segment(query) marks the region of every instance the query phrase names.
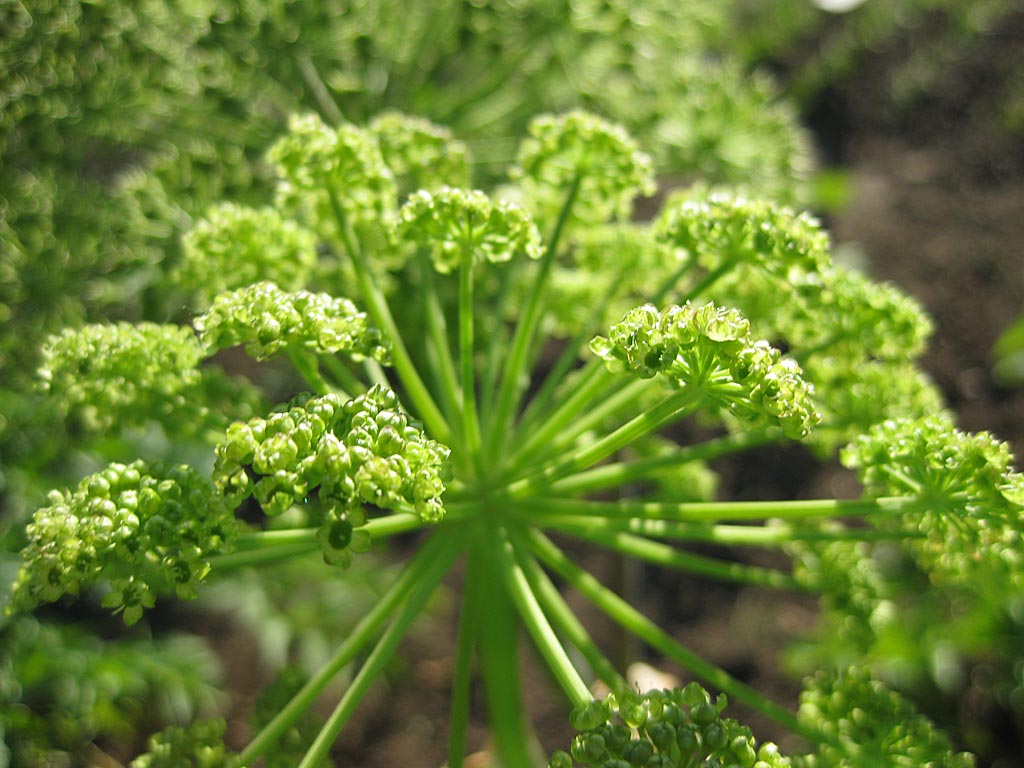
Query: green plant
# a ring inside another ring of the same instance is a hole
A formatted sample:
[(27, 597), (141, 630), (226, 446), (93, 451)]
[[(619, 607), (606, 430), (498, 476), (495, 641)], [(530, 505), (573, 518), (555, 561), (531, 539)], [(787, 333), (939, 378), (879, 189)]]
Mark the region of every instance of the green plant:
[[(515, 661), (522, 626), (565, 695), (576, 735), (570, 751), (552, 755), (552, 766), (970, 765), (930, 723), (861, 667), (862, 658), (830, 658), (808, 682), (797, 714), (695, 654), (573, 561), (557, 539), (573, 539), (661, 566), (727, 581), (817, 592), (855, 628), (870, 636), (893, 579), (877, 562), (892, 550), (936, 592), (1010, 611), (1021, 581), (1021, 476), (1011, 470), (1007, 448), (989, 436), (958, 433), (926, 378), (909, 363), (921, 352), (931, 327), (919, 307), (896, 290), (831, 265), (825, 232), (807, 215), (726, 192), (698, 190), (670, 200), (652, 223), (630, 222), (633, 200), (654, 190), (651, 161), (622, 129), (586, 113), (534, 119), (506, 185), (492, 195), (465, 189), (467, 149), (436, 125), (397, 116), (364, 128), (299, 117), (268, 155), (279, 176), (277, 213), (218, 205), (186, 241), (184, 269), (211, 276), (219, 295), (196, 292), (194, 332), (176, 325), (93, 325), (52, 337), (44, 353), (48, 397), (81, 434), (107, 434), (153, 421), (194, 445), (219, 430), (211, 456), (192, 467), (145, 459), (115, 464), (52, 496), (30, 523), (12, 604), (18, 611), (95, 590), (131, 625), (162, 596), (189, 597), (219, 574), (319, 552), (328, 565), (344, 566), (379, 541), (414, 535), (416, 552), (385, 594), (340, 642), (335, 652), (234, 756), (225, 751), (217, 723), (169, 731), (134, 765), (248, 765), (274, 751), (342, 668), (362, 662), (328, 719), (294, 762), (317, 766), (438, 585), (458, 559), (466, 568), (453, 676), (449, 766), (463, 765), (474, 665), (483, 682), (498, 758), (511, 768), (539, 762)], [(865, 486), (863, 499), (713, 501), (703, 495), (709, 460), (787, 441), (802, 441), (823, 457), (838, 449)], [(695, 681), (676, 691), (634, 692), (563, 600), (555, 576), (656, 651), (721, 694), (713, 698)], [(225, 350), (240, 346), (258, 360), (284, 357), (304, 383), (267, 392), (282, 403), (267, 414), (247, 384), (215, 372)], [(723, 713), (728, 695), (806, 739), (806, 754), (787, 757)], [(693, 542), (788, 550), (800, 565), (792, 573), (687, 551)], [(430, 185), (400, 204), (396, 176)], [(596, 677), (612, 692), (596, 699), (589, 684)], [(232, 253), (245, 268), (216, 269)], [(318, 293), (296, 288), (314, 278)]]

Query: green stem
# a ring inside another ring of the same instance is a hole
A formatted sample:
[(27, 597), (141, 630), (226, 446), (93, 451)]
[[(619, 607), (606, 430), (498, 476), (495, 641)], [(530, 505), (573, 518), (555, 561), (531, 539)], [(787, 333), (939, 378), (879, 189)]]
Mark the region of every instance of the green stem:
[(523, 622), (546, 663), (574, 707), (582, 707), (594, 698), (571, 661), (544, 613), (523, 570), (519, 556), (509, 539), (506, 531), (501, 531), (505, 539), (496, 548), (498, 564), (504, 575), (507, 588)]
[(340, 361), (337, 356), (328, 354), (317, 358), (327, 370), (338, 385), (353, 396), (356, 396), (365, 392), (367, 388), (365, 384)]
[(580, 356), (581, 351), (586, 343), (594, 334), (594, 328), (597, 327), (621, 287), (624, 272), (620, 271), (612, 281), (610, 289), (606, 291), (600, 302), (594, 307), (578, 332), (566, 345), (555, 364), (546, 375), (540, 387), (527, 406), (517, 428), (520, 433), (531, 428), (544, 413), (556, 391)]
[(816, 734), (807, 731), (792, 712), (763, 696), (719, 667), (705, 660), (682, 645), (652, 622), (642, 613), (599, 582), (590, 574), (575, 564), (555, 545), (539, 532), (529, 531), (530, 544), (536, 555), (611, 618), (653, 648), (734, 699), (743, 703), (797, 734), (816, 741)]
[(859, 541), (901, 540), (922, 538), (923, 534), (883, 531), (866, 528), (831, 530), (807, 529), (784, 524), (764, 526), (713, 524), (641, 519), (607, 519), (566, 515), (552, 515), (539, 518), (535, 516), (528, 517), (535, 525), (583, 536), (597, 535), (609, 531), (627, 532), (653, 538), (699, 542), (722, 545), (780, 547), (793, 542)]
[(526, 718), (521, 679), (519, 674), (518, 631), (515, 608), (504, 585), (501, 571), (497, 566), (496, 554), (497, 542), (493, 542), (484, 561), (487, 570), (482, 581), (487, 615), (480, 628), (480, 666), (498, 760), (502, 768), (536, 768), (537, 763), (532, 746), (535, 739), (531, 726)]
[(567, 495), (596, 491), (621, 486), (629, 482), (646, 479), (656, 472), (700, 460), (710, 460), (782, 439), (782, 432), (769, 431), (732, 434), (712, 439), (696, 445), (682, 447), (666, 455), (624, 462), (610, 463), (568, 476), (552, 484), (550, 488), (552, 492)]
[(304, 352), (298, 352), (290, 349), (285, 353), (288, 359), (306, 382), (319, 395), (338, 394), (348, 399), (352, 396), (344, 392), (339, 391), (328, 383), (320, 373), (317, 359)]
[(727, 262), (707, 274), (690, 292), (688, 297), (690, 301), (697, 301), (703, 293), (712, 287), (719, 279), (730, 271), (735, 268), (735, 264)]
[(358, 623), (335, 653), (310, 679), (291, 700), (249, 743), (234, 762), (235, 766), (247, 766), (273, 746), (288, 729), (311, 707), (318, 696), (330, 682), (372, 639), (387, 618), (442, 561), (439, 556), (451, 546), (449, 536), (434, 536), (424, 545), (409, 563), (398, 578), (373, 607)]
[(511, 484), (508, 488), (509, 495), (514, 498), (526, 496), (535, 489), (585, 469), (608, 457), (627, 445), (693, 410), (699, 402), (699, 395), (688, 388), (673, 394), (654, 407), (636, 417), (609, 434), (564, 460), (539, 473)]
[(317, 768), (327, 755), (341, 730), (364, 697), (370, 686), (387, 665), (414, 619), (423, 611), (428, 599), (449, 568), (456, 553), (456, 541), (448, 539), (438, 557), (433, 560), (407, 599), (401, 610), (375, 646), (313, 742), (300, 763), (298, 768)]
[(472, 666), (474, 650), (478, 641), (483, 611), (483, 582), (484, 574), (480, 560), (480, 547), (474, 546), (469, 549), (464, 577), (464, 585), (452, 682), (451, 715), (449, 737), (449, 768), (462, 768), (467, 746), (467, 736), (471, 702)]
[(209, 562), (214, 573), (218, 573), (231, 569), (266, 565), (276, 562), (298, 558), (320, 550), (320, 544), (315, 540), (303, 543), (294, 543), (266, 548), (239, 551), (213, 557)]
[(427, 334), (433, 353), (431, 359), (434, 363), (443, 405), (452, 424), (461, 424), (460, 404), (461, 398), (457, 376), (448, 338), (447, 326), (443, 309), (441, 305), (431, 265), (426, 255), (421, 252), (419, 259)]
[(474, 344), (475, 340), (474, 323), (473, 284), (473, 254), (467, 251), (463, 256), (459, 270), (459, 330), (462, 403), (462, 413), (465, 442), (470, 455), (476, 457), (480, 455), (481, 438), (476, 398), (476, 388), (474, 364)]
[(900, 497), (892, 498), (853, 500), (820, 499), (816, 500), (748, 501), (704, 502), (648, 502), (625, 500), (594, 500), (532, 497), (512, 504), (531, 513), (547, 513), (559, 515), (589, 516), (604, 519), (638, 518), (642, 519), (684, 522), (712, 522), (724, 520), (766, 520), (772, 518), (791, 520), (828, 517), (861, 517), (869, 515), (893, 515), (917, 509), (922, 505), (915, 499)]
[(596, 532), (589, 534), (578, 534), (578, 537), (592, 543), (653, 564), (724, 581), (783, 589), (806, 591), (805, 587), (789, 574), (776, 570), (713, 558), (680, 551), (666, 544), (623, 532)]
[(503, 374), (499, 390), (492, 427), (488, 435), (487, 454), (492, 463), (504, 436), (508, 433), (528, 372), (530, 351), (541, 317), (541, 300), (550, 270), (555, 260), (562, 234), (579, 191), (583, 176), (578, 171), (569, 188), (560, 213), (545, 250), (538, 264), (530, 290), (514, 331), (510, 353)]
[(512, 279), (520, 273), (526, 257), (520, 255), (514, 258), (499, 271), (499, 287), (497, 297), (493, 304), (493, 326), (489, 330), (490, 342), (486, 358), (481, 395), (481, 412), (483, 416), (485, 433), (489, 433), (492, 427), (494, 401), (497, 395), (497, 384), (502, 362), (508, 346), (507, 330), (505, 321), (513, 285), (517, 282)]
[(343, 244), (352, 262), (360, 292), (374, 321), (386, 334), (392, 346), (391, 354), (395, 370), (401, 379), (425, 426), (439, 442), (450, 444), (453, 435), (450, 427), (418, 373), (405, 345), (385, 297), (374, 279), (365, 255), (341, 204), (336, 190), (332, 188), (329, 192), (329, 198), (342, 236)]
[(517, 530), (513, 529), (508, 532), (514, 543), (517, 560), (533, 592), (553, 624), (584, 657), (594, 672), (613, 692), (618, 694), (629, 689), (628, 682), (600, 650), (574, 612), (565, 601), (556, 587), (531, 554), (525, 539)]

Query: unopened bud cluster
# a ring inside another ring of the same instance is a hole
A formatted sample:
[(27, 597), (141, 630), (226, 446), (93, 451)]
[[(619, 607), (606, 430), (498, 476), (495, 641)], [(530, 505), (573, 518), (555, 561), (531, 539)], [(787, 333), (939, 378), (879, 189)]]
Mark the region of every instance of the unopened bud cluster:
[(401, 410), (395, 393), (377, 385), (368, 392), (348, 402), (331, 394), (297, 401), (290, 407), (267, 417), (233, 424), (217, 450), (214, 478), (217, 485), (234, 505), (253, 495), (267, 515), (278, 516), (295, 505), (311, 503), (310, 510), (323, 515), (321, 539), (328, 560), (337, 560), (351, 545), (358, 549), (369, 543), (355, 530), (366, 522), (366, 506), (384, 509), (409, 508), (426, 520), (436, 521), (444, 514), (441, 499), (449, 450), (426, 436)]
[(239, 531), (239, 523), (208, 481), (189, 467), (137, 461), (129, 465), (115, 464), (82, 480), (74, 491), (50, 492), (49, 505), (37, 511), (27, 528), (28, 544), (22, 553), (23, 564), (14, 588), (13, 607), (28, 610), (106, 581), (111, 587), (102, 604), (123, 612), (125, 622), (132, 625), (154, 602), (157, 595), (174, 593), (180, 598), (194, 598), (196, 585), (210, 572), (209, 557), (227, 551)]
[(592, 350), (605, 360), (610, 371), (628, 371), (645, 379), (662, 374), (673, 386), (698, 388), (709, 401), (745, 419), (764, 417), (781, 427), (788, 436), (803, 437), (819, 419), (811, 401), (812, 387), (803, 379), (800, 367), (765, 342), (751, 339), (748, 321), (736, 310), (716, 307), (712, 302), (699, 307), (688, 304), (668, 306), (660, 311), (649, 304), (629, 311), (622, 321), (611, 328), (608, 338), (596, 337), (591, 344)]
[(548, 768), (573, 768), (578, 765), (594, 768), (782, 768), (790, 766), (790, 761), (781, 755), (774, 744), (766, 743), (758, 747), (749, 728), (721, 715), (727, 701), (721, 694), (715, 701), (698, 683), (690, 683), (683, 689), (653, 690), (643, 694), (629, 693), (619, 697), (610, 695), (602, 701), (594, 701), (572, 712), (573, 725), (579, 732), (574, 738), (570, 753), (555, 752)]

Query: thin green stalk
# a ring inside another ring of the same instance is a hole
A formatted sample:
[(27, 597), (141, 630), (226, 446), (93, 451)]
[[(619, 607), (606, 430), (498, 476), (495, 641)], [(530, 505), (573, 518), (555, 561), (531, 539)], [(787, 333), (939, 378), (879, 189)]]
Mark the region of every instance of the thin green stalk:
[(918, 500), (899, 497), (895, 498), (848, 500), (823, 499), (815, 500), (692, 502), (648, 502), (628, 500), (598, 500), (533, 497), (511, 503), (529, 513), (582, 516), (604, 519), (638, 518), (642, 519), (683, 522), (702, 522), (779, 519), (792, 520), (829, 517), (860, 517), (877, 514), (892, 515), (921, 507)]
[(481, 390), (481, 405), (480, 409), (483, 419), (483, 427), (485, 434), (491, 430), (499, 373), (508, 345), (507, 331), (505, 320), (515, 277), (522, 268), (525, 260), (525, 256), (517, 255), (499, 271), (499, 287), (497, 297), (492, 306), (493, 327), (489, 329), (489, 343), (486, 357)]
[(730, 271), (735, 268), (735, 264), (727, 262), (707, 274), (690, 292), (688, 298), (692, 301), (697, 301), (701, 296), (705, 292), (713, 286), (719, 279)]
[(462, 768), (467, 747), (467, 736), (471, 702), (472, 668), (475, 647), (478, 641), (483, 610), (483, 583), (484, 573), (481, 566), (479, 547), (471, 547), (468, 552), (466, 567), (463, 579), (464, 584), (452, 681), (451, 712), (449, 731), (449, 768)]
[(913, 538), (922, 538), (924, 534), (884, 531), (866, 528), (831, 530), (807, 529), (784, 524), (764, 526), (697, 523), (643, 519), (607, 519), (566, 515), (554, 515), (539, 517), (534, 515), (529, 518), (534, 524), (547, 529), (552, 529), (583, 536), (600, 534), (604, 532), (627, 532), (653, 538), (699, 542), (723, 545), (778, 547), (794, 542), (903, 540)]
[(427, 338), (433, 353), (430, 357), (436, 369), (436, 374), (443, 407), (451, 423), (455, 425), (461, 424), (460, 404), (462, 399), (459, 389), (458, 379), (448, 338), (447, 324), (439, 298), (430, 263), (425, 254), (420, 253), (419, 261)]
[[(313, 95), (319, 111), (328, 123), (337, 126), (344, 122), (344, 117), (336, 102), (335, 102), (312, 60), (306, 53), (293, 53), (293, 59), (303, 78)], [(295, 51), (295, 46), (285, 46), (286, 50)]]
[(483, 680), (493, 737), (498, 759), (503, 768), (537, 768), (533, 729), (527, 718), (519, 669), (518, 645), (519, 629), (516, 619), (516, 611), (504, 583), (501, 571), (496, 564), (496, 555), (488, 550), (485, 562), (487, 569), (483, 581), (484, 603), (487, 607), (487, 617), (481, 624), (479, 652), (480, 670)]
[(353, 396), (356, 396), (365, 392), (368, 387), (334, 355), (324, 355), (318, 358), (338, 386)]
[(408, 352), (385, 297), (373, 277), (365, 255), (340, 202), (337, 191), (332, 188), (329, 192), (329, 197), (342, 237), (344, 246), (352, 262), (361, 295), (373, 320), (386, 334), (392, 346), (391, 354), (394, 367), (402, 381), (410, 398), (417, 408), (421, 419), (434, 438), (443, 443), (451, 443), (452, 432), (450, 427), (421, 378)]
[(556, 362), (548, 372), (539, 388), (528, 404), (516, 430), (520, 432), (530, 429), (543, 414), (554, 394), (580, 356), (581, 351), (589, 339), (593, 337), (595, 328), (620, 289), (624, 274), (620, 270), (611, 283), (611, 287), (591, 311), (580, 330), (565, 346)]
[(432, 562), (412, 591), (396, 617), (377, 643), (320, 731), (300, 763), (298, 768), (317, 768), (327, 755), (343, 727), (365, 696), (369, 688), (388, 663), (411, 624), (422, 612), (430, 596), (449, 568), (455, 556), (457, 542), (449, 538), (438, 557)]
[(340, 391), (328, 383), (320, 373), (317, 359), (302, 352), (297, 352), (293, 350), (287, 350), (286, 356), (305, 381), (318, 395), (339, 394), (347, 399), (351, 397), (346, 393)]
[(529, 531), (531, 549), (550, 568), (561, 576), (612, 619), (653, 648), (734, 699), (765, 715), (793, 732), (815, 741), (816, 735), (803, 727), (792, 712), (767, 698), (735, 678), (719, 667), (705, 660), (682, 645), (652, 622), (641, 612), (599, 582), (590, 574), (575, 564), (552, 542), (539, 532)]
[(295, 559), (321, 550), (321, 545), (315, 540), (302, 543), (291, 543), (267, 548), (244, 550), (216, 556), (209, 560), (213, 573), (220, 573), (232, 569), (267, 565), (277, 562)]
[(544, 252), (538, 264), (530, 290), (514, 331), (511, 347), (500, 385), (491, 429), (487, 437), (487, 455), (492, 465), (504, 435), (508, 433), (528, 373), (530, 351), (541, 317), (541, 300), (550, 270), (555, 260), (562, 234), (579, 191), (583, 175), (578, 172), (571, 183), (561, 210)]
[(660, 386), (647, 379), (632, 379), (613, 394), (600, 397), (596, 406), (593, 399), (583, 404), (584, 408), (589, 405), (583, 416), (567, 424), (552, 423), (555, 419), (545, 425), (539, 433), (545, 435), (547, 439), (543, 442), (534, 441), (533, 451), (537, 451), (540, 446), (548, 445), (551, 449), (543, 452), (539, 458), (543, 458), (571, 446), (579, 436), (598, 426), (628, 406), (635, 405), (644, 392), (652, 386)]
[[(600, 372), (581, 376), (573, 393), (556, 411), (546, 418), (543, 424), (529, 435), (509, 460), (509, 472), (513, 473), (529, 465), (537, 457), (538, 447), (550, 448), (555, 440), (563, 447), (568, 444), (585, 429), (574, 429), (572, 437), (563, 437), (573, 423), (573, 419), (597, 401), (597, 395), (609, 384), (609, 374)], [(526, 428), (519, 428), (518, 437), (525, 437)], [(608, 415), (602, 399), (600, 408)]]
[(618, 694), (629, 689), (628, 682), (602, 652), (573, 611), (565, 601), (556, 587), (534, 558), (522, 534), (512, 528), (509, 532), (515, 546), (516, 560), (526, 577), (531, 589), (554, 626), (583, 656), (599, 679), (607, 685), (611, 691)]
[(764, 431), (725, 435), (694, 445), (681, 447), (667, 455), (629, 461), (610, 463), (568, 476), (552, 484), (549, 489), (553, 493), (572, 495), (619, 487), (629, 482), (647, 479), (654, 473), (699, 460), (709, 460), (783, 439), (781, 431)]
[(547, 666), (574, 707), (584, 706), (593, 698), (587, 686), (572, 663), (547, 618), (518, 560), (517, 554), (505, 531), (500, 531), (505, 537), (495, 549), (499, 566), (505, 578), (505, 584), (524, 624), (531, 635)]
[(793, 576), (782, 571), (713, 558), (680, 551), (669, 545), (623, 532), (596, 532), (586, 534), (578, 533), (578, 537), (597, 545), (657, 565), (729, 582), (800, 591), (807, 590)]
[(691, 258), (680, 265), (661, 285), (650, 300), (653, 305), (660, 306), (665, 297), (669, 294), (678, 283), (695, 265), (695, 261)]
[(481, 442), (479, 419), (476, 400), (476, 387), (474, 363), (474, 346), (475, 342), (473, 284), (473, 254), (467, 251), (463, 256), (459, 270), (459, 336), (462, 403), (462, 416), (465, 443), (471, 456), (479, 457)]
[(638, 439), (681, 417), (695, 408), (700, 397), (688, 388), (671, 395), (656, 406), (634, 418), (611, 433), (543, 471), (514, 483), (508, 487), (508, 495), (514, 498), (530, 494), (535, 488), (544, 486), (564, 477), (588, 468)]
[(328, 660), (278, 713), (248, 744), (235, 761), (235, 766), (247, 766), (273, 746), (288, 729), (311, 707), (318, 696), (330, 682), (373, 638), (386, 619), (441, 562), (440, 555), (450, 548), (452, 539), (447, 536), (436, 536), (429, 539), (408, 564), (398, 578), (354, 628), (343, 643)]

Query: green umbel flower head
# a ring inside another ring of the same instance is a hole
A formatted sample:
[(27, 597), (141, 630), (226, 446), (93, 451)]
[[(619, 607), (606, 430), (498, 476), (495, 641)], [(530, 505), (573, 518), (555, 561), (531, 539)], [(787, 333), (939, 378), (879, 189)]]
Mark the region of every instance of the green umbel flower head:
[(183, 239), (183, 262), (174, 275), (176, 282), (195, 296), (197, 309), (208, 307), (220, 293), (268, 280), (285, 290), (297, 290), (306, 286), (317, 260), (315, 235), (271, 208), (253, 209), (231, 203), (225, 203), (209, 209), (206, 214)]
[(74, 491), (51, 492), (48, 506), (37, 511), (27, 529), (28, 544), (22, 553), (23, 563), (14, 590), (12, 606), (23, 611), (105, 582), (111, 586), (102, 604), (123, 612), (125, 622), (133, 625), (154, 602), (157, 595), (174, 593), (181, 598), (195, 597), (195, 587), (210, 573), (209, 557), (227, 551), (239, 531), (239, 524), (211, 483), (189, 467), (138, 462), (129, 465), (115, 464), (82, 480)]
[(311, 351), (320, 354), (344, 353), (357, 362), (368, 358), (387, 361), (387, 346), (378, 330), (370, 326), (365, 313), (358, 311), (352, 302), (343, 298), (305, 291), (287, 292), (266, 281), (218, 296), (207, 313), (196, 318), (194, 324), (209, 354), (217, 350), (244, 345), (248, 353), (261, 360), (282, 352)]
[(690, 683), (683, 689), (653, 690), (643, 694), (629, 693), (617, 698), (613, 695), (578, 708), (572, 714), (573, 725), (579, 732), (574, 738), (570, 752), (555, 752), (549, 763), (549, 768), (573, 768), (579, 764), (588, 768), (630, 768), (637, 766), (655, 768), (711, 768), (718, 766), (744, 766), (748, 768), (788, 768), (790, 761), (780, 754), (775, 744), (765, 743), (759, 747), (748, 728), (721, 714), (726, 705), (726, 697), (721, 695), (714, 700), (698, 683)]
[(287, 408), (270, 416), (232, 425), (217, 451), (214, 478), (218, 487), (235, 506), (253, 495), (267, 515), (276, 516), (295, 505), (310, 504), (310, 511), (322, 526), (321, 540), (329, 560), (353, 544), (358, 549), (369, 543), (356, 529), (365, 523), (367, 508), (408, 509), (428, 521), (438, 521), (443, 515), (442, 501), (449, 449), (424, 436), (419, 426), (402, 412), (396, 396), (391, 390), (378, 386), (349, 402), (333, 395), (300, 399)]
[(711, 303), (698, 307), (672, 305), (660, 312), (650, 304), (629, 311), (621, 322), (612, 327), (608, 338), (596, 337), (590, 346), (604, 360), (611, 371), (627, 371), (642, 378), (660, 376), (674, 388), (690, 387), (699, 392), (708, 403), (746, 419), (765, 418), (781, 427), (790, 436), (803, 437), (819, 419), (811, 401), (812, 387), (803, 380), (800, 367), (763, 341), (754, 341), (749, 334), (749, 324), (738, 311), (717, 307)]
[(188, 727), (172, 726), (151, 737), (148, 744), (148, 751), (133, 760), (129, 768), (213, 768), (228, 768), (233, 764), (223, 744), (226, 725), (221, 719), (199, 720)]
[(463, 142), (455, 139), (449, 129), (434, 124), (424, 119), (390, 111), (379, 115), (370, 122), (367, 129), (376, 136), (384, 162), (399, 183), (399, 194), (406, 195), (420, 189), (432, 190), (444, 186), (462, 187), (468, 184), (470, 175), (470, 152)]
[(795, 760), (799, 768), (860, 768), (864, 766), (895, 766), (909, 768), (972, 768), (974, 760), (968, 753), (954, 753), (948, 738), (898, 694), (872, 678), (866, 670), (854, 668), (837, 673), (823, 671), (806, 681), (800, 704), (799, 718), (806, 727), (821, 734), (821, 740), (816, 753)]
[(474, 264), (506, 262), (519, 252), (534, 260), (541, 255), (540, 236), (528, 212), (518, 204), (491, 200), (485, 193), (475, 190), (464, 190), (445, 187), (433, 193), (423, 190), (412, 195), (400, 211), (400, 232), (410, 241), (431, 253), (435, 269), (446, 274), (457, 269), (465, 258)]

